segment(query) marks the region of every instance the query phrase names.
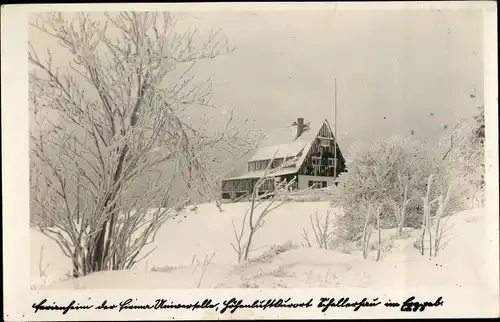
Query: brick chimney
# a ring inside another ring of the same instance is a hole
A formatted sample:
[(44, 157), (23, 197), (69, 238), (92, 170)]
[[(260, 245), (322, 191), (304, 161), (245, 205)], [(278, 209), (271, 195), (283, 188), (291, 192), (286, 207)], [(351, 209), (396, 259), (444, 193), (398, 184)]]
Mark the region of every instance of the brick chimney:
[(304, 118), (297, 118), (297, 137), (298, 139), (301, 135), (304, 129)]

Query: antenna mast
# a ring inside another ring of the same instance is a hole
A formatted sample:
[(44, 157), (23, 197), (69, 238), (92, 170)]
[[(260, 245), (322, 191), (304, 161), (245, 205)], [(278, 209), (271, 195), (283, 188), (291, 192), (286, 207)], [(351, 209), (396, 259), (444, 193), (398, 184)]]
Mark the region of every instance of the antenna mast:
[(336, 180), (337, 176), (337, 80), (335, 77), (334, 88), (334, 180)]

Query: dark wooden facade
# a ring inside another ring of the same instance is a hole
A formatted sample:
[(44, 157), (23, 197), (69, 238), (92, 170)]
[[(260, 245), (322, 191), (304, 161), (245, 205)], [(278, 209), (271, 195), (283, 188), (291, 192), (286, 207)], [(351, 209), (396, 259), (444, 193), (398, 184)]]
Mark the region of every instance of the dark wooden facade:
[[(345, 161), (331, 130), (329, 128), (325, 122), (321, 128), (318, 135), (314, 141), (308, 154), (298, 173), (300, 175), (317, 176), (334, 177), (345, 171)], [(337, 158), (337, 162), (335, 162), (335, 157)], [(337, 149), (336, 154), (335, 153), (335, 148)]]

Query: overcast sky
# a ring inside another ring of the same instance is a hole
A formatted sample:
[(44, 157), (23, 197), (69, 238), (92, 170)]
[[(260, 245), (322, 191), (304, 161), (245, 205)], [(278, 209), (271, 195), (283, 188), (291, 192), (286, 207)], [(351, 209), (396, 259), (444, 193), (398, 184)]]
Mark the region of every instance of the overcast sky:
[[(441, 129), (443, 125), (478, 112), (474, 106), (482, 104), (483, 78), (482, 23), (480, 12), (435, 12), (415, 11), (411, 12), (311, 11), (297, 12), (220, 13), (207, 15), (193, 15), (201, 23), (221, 26), (237, 50), (230, 56), (220, 59), (211, 66), (222, 85), (216, 98), (228, 107), (238, 110), (255, 112), (257, 120), (266, 129), (289, 124), (297, 117), (327, 117), (333, 122), (334, 78), (337, 77), (338, 99), (338, 134), (340, 144), (345, 147), (353, 140), (373, 140), (400, 133), (407, 134), (412, 128), (418, 133), (432, 133)], [(472, 100), (470, 95), (475, 89), (476, 99)]]
[[(233, 109), (238, 117), (252, 116), (265, 131), (290, 125), (297, 117), (312, 118), (324, 117), (329, 119), (333, 127), (334, 77), (338, 80), (338, 134), (340, 147), (345, 150), (353, 140), (369, 141), (397, 134), (408, 134), (412, 129), (419, 134), (432, 134), (441, 130), (443, 124), (450, 124), (477, 112), (476, 106), (483, 104), (483, 25), (480, 11), (331, 11), (323, 10), (298, 12), (271, 11), (202, 13), (184, 13), (176, 15), (183, 25), (197, 26), (201, 30), (209, 28), (221, 28), (236, 49), (233, 53), (202, 64), (198, 70), (201, 76), (213, 75), (215, 88), (214, 102), (221, 106), (221, 111)], [(57, 50), (44, 34), (36, 32), (30, 34), (30, 40), (42, 50), (44, 46)]]

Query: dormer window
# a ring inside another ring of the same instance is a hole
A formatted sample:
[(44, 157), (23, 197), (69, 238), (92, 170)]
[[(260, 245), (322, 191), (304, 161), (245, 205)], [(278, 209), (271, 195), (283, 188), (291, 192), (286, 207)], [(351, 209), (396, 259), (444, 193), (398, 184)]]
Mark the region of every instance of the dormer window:
[(280, 166), (283, 162), (283, 159), (279, 158), (281, 159), (277, 159), (273, 160), (272, 168), (276, 168)]

